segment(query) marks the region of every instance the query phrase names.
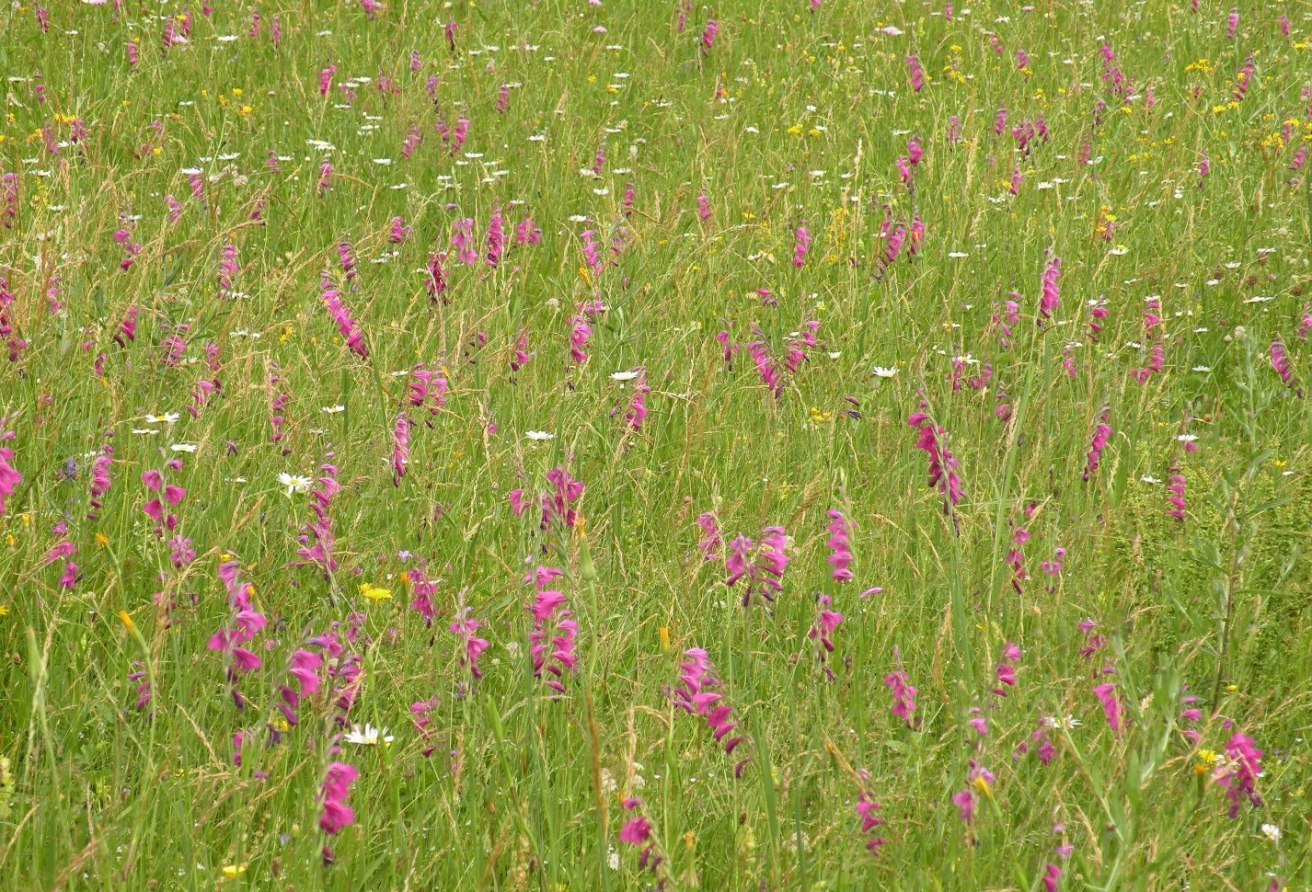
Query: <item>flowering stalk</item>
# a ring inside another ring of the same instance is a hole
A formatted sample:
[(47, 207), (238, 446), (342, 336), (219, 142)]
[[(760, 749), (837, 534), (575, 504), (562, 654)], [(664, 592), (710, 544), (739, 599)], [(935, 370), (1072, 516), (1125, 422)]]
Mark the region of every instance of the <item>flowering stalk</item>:
[[(331, 837), (355, 822), (355, 813), (346, 803), (349, 788), (359, 777), (359, 770), (348, 764), (335, 761), (329, 766), (321, 786), (318, 799), (321, 807), (321, 814), (318, 823), (320, 828)], [(333, 854), (329, 846), (325, 845), (322, 851), (322, 857), (325, 864), (332, 864)]]
[[(703, 717), (716, 742), (722, 745), (726, 756), (731, 756), (734, 750), (747, 738), (742, 735), (730, 736), (739, 725), (731, 720), (732, 709), (718, 689), (721, 683), (705, 650), (700, 648), (690, 648), (684, 652), (685, 660), (681, 665), (680, 683), (674, 690), (674, 705), (692, 715)], [(734, 777), (740, 777), (750, 759), (749, 755), (734, 766)]]
[(741, 579), (747, 580), (742, 602), (743, 607), (749, 607), (752, 594), (759, 594), (771, 603), (782, 588), (781, 579), (790, 561), (786, 552), (787, 536), (783, 526), (767, 526), (762, 530), (761, 545), (758, 551), (752, 539), (739, 535), (731, 542), (725, 560), (725, 564), (728, 575), (726, 586), (731, 588)]
[(849, 581), (854, 577), (850, 569), (853, 558), (850, 548), (850, 537), (853, 525), (836, 509), (831, 509), (827, 512), (830, 522), (826, 529), (830, 534), (826, 544), (830, 551), (828, 562), (832, 568), (831, 577), (837, 584)]
[(349, 349), (363, 359), (368, 357), (369, 353), (368, 347), (364, 339), (364, 335), (350, 309), (342, 300), (341, 291), (337, 289), (328, 272), (324, 271), (321, 276), (321, 298), (336, 323), (340, 334)]
[(828, 664), (828, 657), (835, 649), (832, 639), (833, 634), (844, 619), (843, 615), (831, 609), (833, 600), (826, 594), (818, 594), (816, 618), (808, 633), (808, 638), (820, 645), (817, 654), (820, 665), (828, 680), (833, 681), (836, 676)]
[(925, 451), (929, 461), (929, 472), (928, 485), (932, 488), (936, 487), (945, 496), (944, 513), (949, 515), (965, 494), (957, 470), (958, 462), (944, 444), (945, 432), (942, 427), (935, 427), (925, 411), (917, 411), (908, 417), (907, 424), (919, 430), (920, 435), (915, 448)]
[(1086, 465), (1083, 476), (1086, 482), (1090, 480), (1093, 473), (1097, 471), (1102, 453), (1110, 439), (1113, 430), (1107, 423), (1110, 407), (1104, 407), (1090, 443), (1090, 448), (1087, 456)]
[(301, 564), (312, 564), (320, 568), (325, 578), (329, 580), (339, 565), (333, 554), (335, 539), (332, 520), (329, 510), (333, 498), (341, 489), (337, 479), (337, 467), (330, 463), (325, 463), (319, 467), (324, 472), (318, 481), (318, 486), (310, 492), (310, 503), (313, 519), (302, 528), (299, 538), (302, 547), (297, 551)]
[(255, 588), (248, 582), (241, 580), (238, 575), (239, 565), (234, 561), (227, 561), (219, 567), (219, 575), (227, 591), (231, 618), (230, 622), (213, 634), (207, 643), (208, 649), (224, 653), (227, 663), (226, 674), (231, 696), (238, 710), (244, 710), (247, 701), (237, 688), (238, 677), (261, 667), (261, 659), (246, 646), (267, 623), (266, 618), (253, 607), (252, 597)]
[(566, 606), (567, 599), (563, 592), (546, 588), (555, 579), (563, 576), (563, 571), (554, 567), (536, 566), (524, 581), (532, 581), (536, 588), (534, 602), (526, 608), (533, 614), (533, 627), (530, 633), (530, 654), (535, 678), (543, 679), (545, 685), (559, 695), (563, 695), (566, 690), (563, 680), (567, 673), (575, 672), (577, 665), (575, 647), (578, 625)]

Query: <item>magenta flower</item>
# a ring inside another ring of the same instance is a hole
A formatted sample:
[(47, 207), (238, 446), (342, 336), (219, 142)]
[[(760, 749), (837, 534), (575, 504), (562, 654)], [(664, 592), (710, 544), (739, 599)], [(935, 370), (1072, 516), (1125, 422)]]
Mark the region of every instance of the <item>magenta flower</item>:
[(918, 689), (908, 684), (909, 677), (905, 670), (900, 667), (900, 658), (895, 648), (895, 659), (898, 663), (899, 667), (884, 677), (884, 684), (890, 688), (893, 702), (890, 711), (910, 726), (914, 725), (912, 717), (916, 709), (915, 699)]
[(1086, 482), (1091, 479), (1092, 474), (1097, 471), (1102, 453), (1114, 431), (1107, 423), (1111, 407), (1104, 407), (1092, 437), (1083, 476)]
[(302, 547), (297, 551), (301, 564), (312, 564), (318, 566), (327, 580), (338, 568), (338, 562), (333, 555), (335, 540), (332, 517), (329, 511), (332, 500), (341, 488), (337, 478), (337, 466), (326, 462), (319, 467), (323, 473), (319, 478), (317, 487), (310, 492), (310, 503), (313, 519), (303, 526), (298, 538)]
[(835, 649), (832, 639), (832, 635), (844, 620), (843, 615), (831, 609), (833, 600), (826, 594), (818, 594), (816, 618), (808, 633), (808, 639), (819, 642), (821, 649), (817, 652), (821, 668), (831, 682), (836, 676), (828, 664), (828, 657)]
[(410, 433), (410, 421), (404, 410), (397, 415), (392, 433), (393, 445), (391, 459), (394, 486), (399, 486), (408, 466), (410, 453), (409, 445)]
[(585, 484), (571, 477), (568, 471), (563, 467), (557, 467), (546, 473), (547, 481), (553, 486), (553, 492), (542, 495), (542, 511), (541, 528), (546, 531), (554, 522), (559, 521), (567, 528), (573, 528), (577, 518), (577, 511), (573, 506), (585, 491)]
[(826, 543), (830, 551), (828, 562), (832, 568), (832, 579), (839, 583), (850, 581), (853, 577), (850, 567), (853, 557), (850, 548), (850, 535), (852, 531), (852, 524), (836, 509), (831, 509), (826, 513), (831, 522), (826, 528), (830, 535)]
[(486, 255), (485, 259), (488, 266), (494, 268), (498, 266), (505, 248), (506, 240), (503, 224), (503, 217), (499, 208), (495, 208), (490, 216), (486, 239)]
[(440, 369), (426, 369), (423, 363), (418, 363), (412, 371), (408, 387), (407, 400), (409, 405), (417, 409), (426, 409), (430, 417), (426, 424), (432, 426), (432, 418), (436, 417), (445, 405), (449, 386), (445, 373)]
[(731, 542), (724, 562), (729, 575), (725, 583), (730, 589), (739, 581), (745, 578), (748, 582), (741, 602), (744, 607), (750, 606), (752, 594), (759, 594), (771, 603), (782, 588), (781, 580), (790, 560), (786, 552), (787, 536), (783, 526), (767, 526), (762, 530), (761, 543), (758, 549), (752, 539), (739, 535)]
[(532, 604), (526, 608), (533, 614), (533, 627), (530, 633), (530, 653), (535, 677), (544, 679), (544, 684), (560, 695), (565, 694), (564, 677), (576, 670), (577, 658), (575, 647), (578, 625), (566, 607), (567, 599), (563, 592), (546, 588), (553, 580), (563, 575), (561, 569), (537, 565), (525, 580), (534, 583), (537, 590)]
[[(112, 485), (110, 474), (113, 462), (112, 457), (114, 449), (107, 443), (92, 463), (89, 505), (87, 520), (95, 520), (102, 505), (101, 501)], [(3, 513), (3, 500), (5, 493), (4, 453), (0, 451), (0, 513)], [(5, 439), (0, 435), (0, 440)]]
[(1261, 807), (1262, 800), (1256, 791), (1256, 781), (1262, 774), (1260, 761), (1264, 753), (1255, 747), (1255, 740), (1237, 732), (1227, 743), (1225, 748), (1226, 758), (1213, 773), (1213, 779), (1225, 788), (1231, 803), (1227, 814), (1231, 818), (1237, 817), (1243, 799), (1247, 799), (1253, 807)]
[(798, 226), (795, 232), (795, 244), (792, 263), (795, 267), (800, 268), (804, 266), (809, 246), (812, 241), (812, 237), (809, 231), (804, 224)]
[(1167, 515), (1182, 522), (1185, 518), (1185, 511), (1186, 507), (1185, 494), (1186, 479), (1180, 471), (1179, 463), (1177, 461), (1172, 464), (1171, 471), (1166, 488), (1167, 494), (1167, 500), (1171, 507)]
[(470, 608), (463, 606), (458, 608), (455, 617), (449, 628), (462, 642), (462, 650), (460, 661), (462, 666), (468, 669), (474, 681), (480, 680), (483, 674), (478, 665), (481, 655), (489, 646), (489, 642), (475, 634), (482, 624), (471, 616)]
[(223, 246), (218, 266), (218, 286), (221, 293), (227, 294), (233, 290), (233, 281), (240, 270), (237, 261), (237, 247), (230, 243)]
[(299, 719), (298, 709), (303, 700), (316, 694), (320, 687), (319, 671), (324, 660), (321, 655), (309, 650), (297, 649), (291, 655), (288, 665), (288, 681), (279, 685), (278, 689), (281, 701), (276, 705), (289, 726), (297, 727)]
[(253, 585), (238, 578), (239, 566), (234, 560), (220, 565), (218, 573), (227, 590), (229, 606), (231, 613), (230, 621), (213, 634), (207, 642), (207, 649), (222, 652), (227, 658), (226, 674), (231, 695), (238, 710), (244, 710), (247, 700), (236, 687), (239, 677), (260, 667), (261, 661), (257, 655), (246, 647), (267, 623), (266, 618), (254, 608), (251, 598), (254, 590)]
[(337, 245), (337, 264), (341, 266), (341, 272), (346, 278), (346, 282), (354, 282), (359, 273), (356, 260), (356, 250), (350, 242), (350, 236), (342, 236)]
[(134, 691), (136, 698), (133, 708), (139, 711), (144, 710), (152, 700), (152, 689), (150, 680), (146, 671), (141, 668), (142, 664), (140, 660), (133, 660), (132, 664), (134, 668), (126, 677), (128, 681), (134, 683)]
[(474, 222), (473, 218), (461, 218), (453, 222), (450, 243), (455, 252), (458, 259), (467, 265), (474, 265), (478, 260), (478, 251), (474, 241), (473, 232)]
[(1118, 697), (1115, 684), (1109, 681), (1094, 687), (1093, 691), (1102, 706), (1109, 727), (1119, 736), (1124, 721), (1125, 707)]
[(698, 547), (706, 561), (714, 560), (719, 558), (723, 542), (718, 522), (713, 512), (704, 512), (697, 517), (696, 522), (703, 532), (703, 538), (698, 542)]
[[(674, 704), (689, 713), (703, 718), (715, 741), (723, 746), (726, 756), (731, 756), (733, 752), (746, 738), (742, 735), (730, 736), (737, 727), (737, 723), (731, 721), (732, 709), (724, 700), (724, 695), (717, 690), (721, 683), (705, 650), (700, 648), (690, 648), (684, 652), (685, 660), (681, 665), (680, 683), (674, 690)], [(734, 766), (734, 777), (740, 777), (751, 756), (747, 756)]]
[(1041, 317), (1046, 320), (1050, 320), (1058, 305), (1059, 299), (1059, 283), (1061, 259), (1054, 256), (1047, 266), (1042, 277), (1039, 311)]
[(881, 806), (874, 800), (872, 794), (862, 789), (859, 794), (855, 809), (857, 816), (861, 819), (860, 832), (867, 837), (865, 847), (871, 855), (877, 856), (879, 848), (888, 844), (889, 840), (878, 835), (878, 828), (886, 824), (885, 820), (876, 815)]
[(1294, 391), (1300, 399), (1303, 395), (1302, 390), (1294, 385), (1294, 377), (1291, 363), (1283, 343), (1277, 338), (1271, 342), (1269, 353), (1271, 365), (1286, 386)]
[(625, 423), (635, 431), (640, 430), (649, 413), (645, 403), (646, 395), (651, 392), (651, 387), (647, 384), (644, 366), (635, 369), (639, 376), (634, 380), (634, 392), (630, 400), (624, 416)]
[(945, 498), (944, 513), (948, 515), (961, 500), (964, 494), (960, 478), (956, 470), (958, 462), (944, 444), (945, 432), (943, 428), (934, 426), (926, 412), (918, 411), (908, 417), (907, 424), (918, 429), (920, 436), (915, 448), (925, 451), (929, 460), (929, 486), (938, 488)]
[(655, 874), (662, 860), (657, 851), (651, 822), (638, 811), (642, 806), (642, 801), (634, 796), (624, 799), (623, 808), (634, 815), (625, 822), (619, 833), (619, 838), (621, 842), (641, 848), (638, 860), (639, 870), (649, 870)]
[(430, 579), (427, 575), (425, 566), (417, 566), (407, 571), (413, 596), (410, 606), (424, 617), (426, 627), (431, 626), (437, 614), (437, 608), (432, 599), (437, 592), (439, 580)]
[(905, 60), (908, 70), (908, 74), (913, 92), (918, 93), (922, 91), (926, 84), (925, 72), (921, 63), (916, 55), (908, 55)]
[(569, 320), (571, 328), (569, 337), (570, 347), (570, 359), (575, 366), (581, 366), (586, 362), (589, 356), (585, 349), (593, 332), (590, 323), (606, 308), (599, 300), (581, 302), (576, 313)]
[(1002, 658), (995, 670), (995, 675), (998, 683), (998, 687), (993, 688), (993, 693), (1001, 697), (1007, 696), (1007, 688), (1015, 687), (1017, 683), (1015, 664), (1019, 662), (1022, 656), (1021, 649), (1015, 643), (1007, 642), (1002, 653)]
[(426, 288), (433, 303), (437, 303), (440, 298), (444, 304), (450, 304), (450, 297), (446, 295), (448, 284), (442, 264), (448, 255), (444, 252), (429, 252), (425, 280)]
[(718, 21), (712, 19), (707, 21), (700, 39), (702, 57), (708, 55), (713, 46), (714, 42), (719, 31)]
[(1011, 585), (1017, 594), (1022, 593), (1022, 583), (1028, 578), (1028, 574), (1024, 567), (1021, 547), (1028, 541), (1029, 533), (1024, 527), (1019, 527), (1014, 530), (1012, 537), (1012, 544), (1004, 559), (1012, 571)]
[(355, 822), (355, 813), (346, 803), (349, 788), (359, 776), (358, 770), (351, 765), (339, 762), (332, 762), (328, 769), (320, 789), (319, 800), (322, 809), (318, 826), (329, 835), (334, 835)]
[[(13, 450), (7, 447), (0, 447), (0, 514), (4, 514), (6, 510), (6, 499), (12, 496), (23, 477), (13, 466), (14, 456)], [(0, 443), (14, 438), (13, 432), (0, 429)]]
[(337, 325), (339, 333), (348, 348), (363, 359), (368, 357), (369, 351), (364, 335), (350, 309), (343, 303), (341, 292), (334, 284), (328, 272), (324, 271), (321, 275), (321, 298)]
[(1090, 317), (1087, 338), (1092, 343), (1098, 343), (1102, 330), (1103, 324), (1109, 315), (1109, 311), (1107, 307), (1101, 304), (1091, 301), (1090, 304)]

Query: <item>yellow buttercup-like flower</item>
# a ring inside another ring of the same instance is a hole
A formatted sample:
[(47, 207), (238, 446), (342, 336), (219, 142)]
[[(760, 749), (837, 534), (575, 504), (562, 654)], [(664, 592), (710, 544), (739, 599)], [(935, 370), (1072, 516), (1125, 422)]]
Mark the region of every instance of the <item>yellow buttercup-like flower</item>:
[(370, 583), (364, 583), (359, 586), (360, 593), (370, 601), (376, 603), (380, 601), (390, 599), (392, 595), (390, 589), (375, 586)]

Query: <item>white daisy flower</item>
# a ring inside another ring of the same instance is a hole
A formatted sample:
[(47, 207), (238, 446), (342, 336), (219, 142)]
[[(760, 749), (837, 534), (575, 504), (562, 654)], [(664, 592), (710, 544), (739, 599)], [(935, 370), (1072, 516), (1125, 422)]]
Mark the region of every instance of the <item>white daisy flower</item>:
[(394, 741), (394, 736), (389, 733), (387, 728), (377, 728), (367, 723), (362, 727), (354, 724), (351, 731), (345, 735), (344, 740), (348, 743), (364, 746), (376, 746), (381, 743), (388, 744)]
[(308, 490), (312, 482), (310, 478), (302, 475), (294, 475), (283, 472), (278, 475), (278, 482), (281, 486), (286, 487), (286, 493), (289, 498), (295, 493), (300, 492), (304, 492)]

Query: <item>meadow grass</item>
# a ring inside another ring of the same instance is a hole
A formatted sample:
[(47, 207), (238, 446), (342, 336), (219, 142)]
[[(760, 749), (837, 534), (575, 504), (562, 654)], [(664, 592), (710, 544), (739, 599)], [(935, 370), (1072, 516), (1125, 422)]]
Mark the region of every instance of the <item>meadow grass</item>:
[(976, 2), (451, 2), (104, 2), (66, 0), (1, 10), (0, 253), (0, 470), (0, 885), (7, 889), (809, 889), (1311, 889), (1307, 735), (1312, 718), (1307, 378), (1312, 229), (1312, 15), (1296, 4)]

